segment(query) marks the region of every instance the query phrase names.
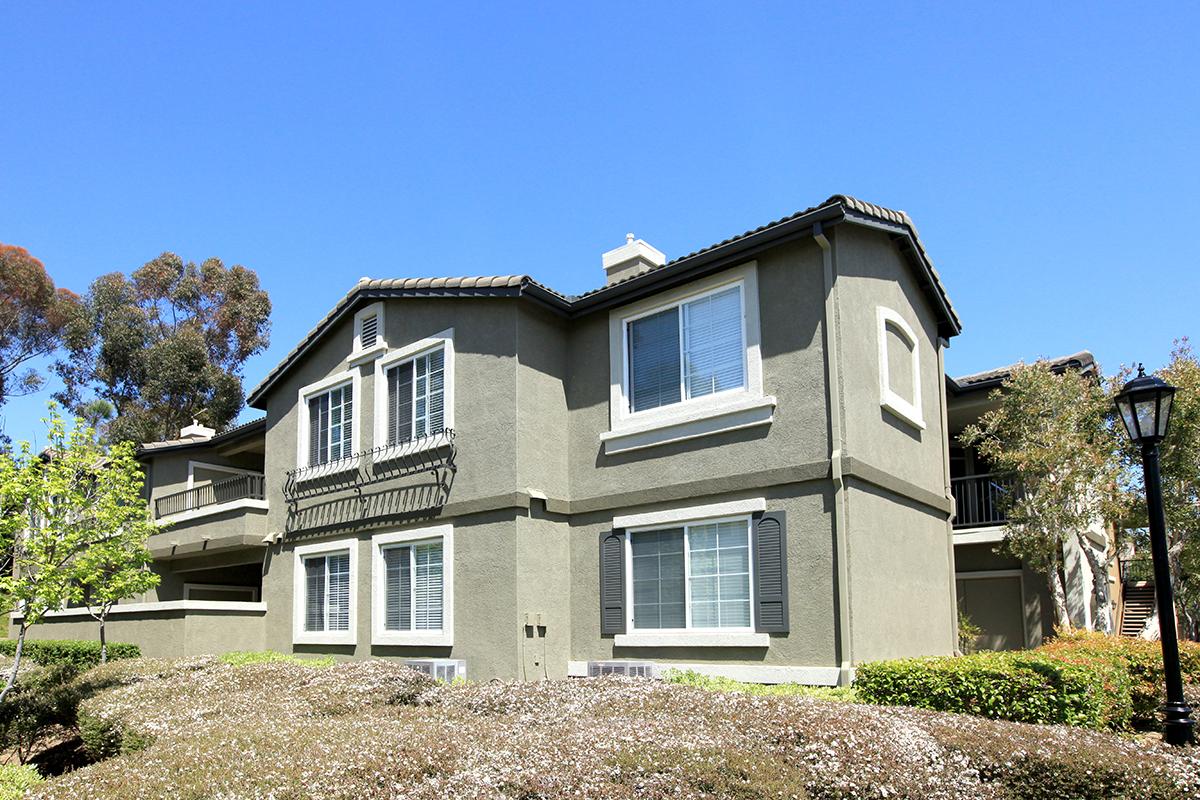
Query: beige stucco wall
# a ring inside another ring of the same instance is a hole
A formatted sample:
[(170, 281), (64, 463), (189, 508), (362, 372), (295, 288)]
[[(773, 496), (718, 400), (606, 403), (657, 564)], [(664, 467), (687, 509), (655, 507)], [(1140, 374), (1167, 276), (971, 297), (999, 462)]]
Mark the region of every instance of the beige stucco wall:
[(855, 663), (922, 654), (950, 654), (956, 646), (949, 587), (954, 577), (946, 544), (946, 517), (919, 504), (860, 481), (851, 481), (849, 486), (850, 524), (848, 543), (851, 576), (850, 591), (851, 627), (853, 643), (852, 657)]
[(595, 313), (572, 322), (566, 394), (570, 412), (569, 451), (572, 499), (575, 503), (616, 506), (631, 499), (621, 497), (653, 487), (664, 493), (698, 480), (742, 476), (770, 469), (809, 463), (827, 458), (827, 414), (824, 389), (824, 351), (822, 340), (823, 297), (820, 250), (810, 241), (787, 245), (757, 256), (764, 390), (779, 401), (772, 424), (612, 455), (604, 454), (599, 435), (610, 429), (610, 377), (609, 310)]
[[(933, 309), (908, 267), (885, 234), (845, 225), (836, 228), (834, 243), (839, 299), (839, 334), (848, 454), (938, 495), (945, 497), (945, 476), (943, 470), (946, 442), (943, 430), (940, 405), (944, 390), (944, 377), (939, 367), (937, 325)], [(914, 427), (881, 406), (877, 308), (882, 305), (899, 313), (918, 335), (924, 430)]]
[[(243, 611), (178, 610), (112, 615), (106, 623), (107, 641), (136, 643), (145, 657), (176, 657), (246, 650), (260, 650), (264, 648), (265, 613)], [(30, 628), (28, 635), (31, 639), (98, 639), (98, 624), (89, 617), (72, 616), (51, 618)]]

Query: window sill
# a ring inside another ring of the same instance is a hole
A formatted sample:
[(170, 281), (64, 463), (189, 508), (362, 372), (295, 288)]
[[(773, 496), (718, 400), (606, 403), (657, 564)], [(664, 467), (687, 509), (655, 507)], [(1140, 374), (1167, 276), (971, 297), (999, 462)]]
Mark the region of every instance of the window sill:
[(307, 632), (294, 634), (293, 639), (293, 644), (314, 644), (337, 645), (356, 645), (356, 639), (353, 633), (341, 632), (333, 633), (323, 632)]
[(710, 632), (653, 633), (618, 634), (614, 636), (614, 647), (721, 647), (766, 648), (770, 645), (770, 635), (763, 633), (723, 633), (714, 631)]
[(453, 636), (451, 632), (443, 631), (432, 631), (427, 633), (415, 632), (376, 632), (372, 639), (372, 644), (379, 646), (426, 646), (449, 647), (453, 645)]
[(889, 392), (881, 402), (881, 406), (904, 422), (919, 430), (924, 430), (927, 426), (920, 413), (913, 405)]
[(358, 470), (361, 458), (357, 455), (315, 465), (298, 466), (294, 481), (301, 484)]
[(772, 396), (754, 396), (741, 393), (735, 395), (720, 397), (713, 402), (680, 404), (663, 410), (662, 414), (649, 414), (642, 418), (634, 417), (601, 434), (600, 439), (606, 454), (618, 453), (750, 427), (771, 424), (777, 400)]

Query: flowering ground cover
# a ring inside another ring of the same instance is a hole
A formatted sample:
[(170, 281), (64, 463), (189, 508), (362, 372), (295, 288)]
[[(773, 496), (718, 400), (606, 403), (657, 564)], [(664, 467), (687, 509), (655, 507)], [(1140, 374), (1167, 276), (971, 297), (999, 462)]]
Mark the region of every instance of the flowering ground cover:
[(658, 798), (674, 797), (795, 798), (1188, 798), (1200, 796), (1200, 753), (1172, 751), (1161, 745), (1115, 734), (1055, 726), (1036, 726), (914, 709), (836, 702), (804, 696), (714, 692), (691, 686), (613, 677), (548, 683), (443, 685), (390, 661), (361, 661), (318, 667), (290, 661), (232, 664), (211, 657), (176, 661), (138, 660), (108, 664), (84, 677), (102, 688), (80, 707), (85, 743), (105, 760), (33, 787), (26, 797), (85, 800), (274, 798)]

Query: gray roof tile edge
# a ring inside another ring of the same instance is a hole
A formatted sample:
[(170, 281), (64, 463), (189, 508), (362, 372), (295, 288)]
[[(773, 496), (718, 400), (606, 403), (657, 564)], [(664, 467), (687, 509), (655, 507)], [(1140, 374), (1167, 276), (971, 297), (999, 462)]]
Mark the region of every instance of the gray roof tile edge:
[(1077, 362), (1083, 370), (1097, 367), (1094, 355), (1089, 350), (1083, 350), (1072, 354), (1050, 358), (1039, 357), (1032, 362), (1022, 360), (1008, 365), (966, 375), (950, 378), (960, 389), (969, 389), (977, 385), (1005, 379), (1020, 365), (1028, 363), (1047, 362), (1052, 369), (1065, 369)]
[(835, 194), (822, 203), (791, 214), (669, 261), (657, 268), (574, 296), (565, 295), (525, 275), (371, 279), (362, 279), (341, 298), (338, 302), (268, 373), (249, 393), (246, 402), (253, 404), (315, 339), (361, 295), (379, 291), (448, 292), (470, 296), (471, 290), (508, 289), (518, 294), (530, 287), (544, 292), (566, 311), (579, 301), (593, 298), (651, 274), (659, 274), (697, 257), (813, 213), (839, 205), (864, 215), (905, 227), (929, 271), (935, 286), (956, 329), (961, 328), (961, 322), (950, 301), (944, 286), (910, 217), (905, 212), (880, 206), (843, 194)]

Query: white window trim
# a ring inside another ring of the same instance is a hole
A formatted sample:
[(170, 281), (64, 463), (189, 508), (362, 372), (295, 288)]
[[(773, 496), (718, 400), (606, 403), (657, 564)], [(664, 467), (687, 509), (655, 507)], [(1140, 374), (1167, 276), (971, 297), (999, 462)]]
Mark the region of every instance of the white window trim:
[[(919, 341), (913, 329), (898, 312), (883, 306), (877, 306), (879, 371), (881, 406), (901, 419), (919, 429), (925, 429), (926, 425), (922, 412), (922, 403)], [(902, 397), (891, 389), (889, 368), (887, 327), (889, 323), (895, 326), (911, 347), (913, 397), (912, 401)]]
[(202, 583), (184, 583), (183, 585), (184, 600), (193, 600), (190, 596), (192, 590), (210, 591), (249, 592), (251, 596), (251, 600), (247, 601), (243, 600), (239, 601), (218, 601), (210, 600), (205, 602), (259, 602), (259, 590), (255, 587)]
[[(606, 453), (632, 450), (771, 422), (776, 401), (774, 397), (764, 395), (756, 261), (743, 265), (609, 312), (610, 356), (610, 430), (599, 435)], [(628, 324), (638, 319), (728, 288), (740, 284), (742, 301), (745, 386), (638, 412), (631, 412), (629, 403)]]
[(309, 424), (308, 399), (315, 395), (321, 394), (345, 384), (350, 384), (352, 388), (353, 402), (351, 425), (351, 453), (356, 454), (361, 450), (360, 439), (362, 396), (360, 387), (361, 381), (359, 371), (355, 369), (333, 374), (321, 380), (302, 387), (298, 390), (297, 415), (298, 422), (296, 463), (299, 470), (311, 470), (311, 475), (300, 474), (300, 479), (358, 468), (358, 459), (356, 455), (317, 465), (308, 465), (309, 441)]
[[(298, 547), (294, 549), (293, 581), (293, 644), (303, 644), (355, 645), (357, 639), (357, 561), (358, 541), (355, 537), (315, 543)], [(349, 622), (347, 631), (305, 631), (306, 589), (304, 559), (311, 556), (332, 555), (349, 551)]]
[(705, 522), (715, 517), (741, 516), (766, 511), (766, 500), (762, 497), (753, 498), (678, 508), (613, 516), (612, 527), (623, 529), (651, 529), (689, 522)]
[[(614, 635), (614, 646), (767, 646), (770, 635), (757, 633), (755, 629), (755, 591), (753, 547), (753, 519), (750, 513), (698, 519), (694, 518), (678, 523), (658, 523), (625, 528), (624, 553), (626, 620), (626, 634)], [(691, 628), (691, 563), (688, 528), (693, 525), (722, 523), (742, 520), (747, 526), (750, 623), (749, 627), (709, 628)], [(632, 535), (673, 527), (684, 527), (684, 594), (685, 628), (651, 629), (634, 627), (634, 597), (632, 559)]]
[[(380, 301), (368, 305), (356, 312), (354, 317), (352, 350), (351, 354), (352, 364), (359, 364), (381, 355), (387, 351), (387, 345), (384, 334), (385, 326), (385, 304)], [(364, 349), (361, 345), (361, 327), (363, 319), (373, 314), (377, 316), (377, 334), (376, 343), (369, 348)]]
[[(372, 645), (453, 646), (454, 555), (452, 523), (415, 529), (378, 534), (372, 537)], [(443, 602), (442, 630), (438, 631), (390, 631), (385, 628), (386, 618), (386, 567), (383, 555), (384, 549), (393, 545), (427, 542), (441, 539), (442, 544), (443, 582), (442, 596)]]
[[(455, 369), (454, 328), (450, 328), (425, 338), (396, 349), (375, 362), (374, 389), (374, 415), (373, 434), (375, 447), (385, 447), (387, 443), (387, 385), (386, 372), (392, 367), (418, 357), (437, 348), (444, 349), (443, 366), (443, 429), (454, 429), (454, 379)], [(402, 445), (393, 445), (375, 456), (376, 460), (383, 460), (404, 454), (421, 451), (442, 444), (441, 437), (431, 436)]]

